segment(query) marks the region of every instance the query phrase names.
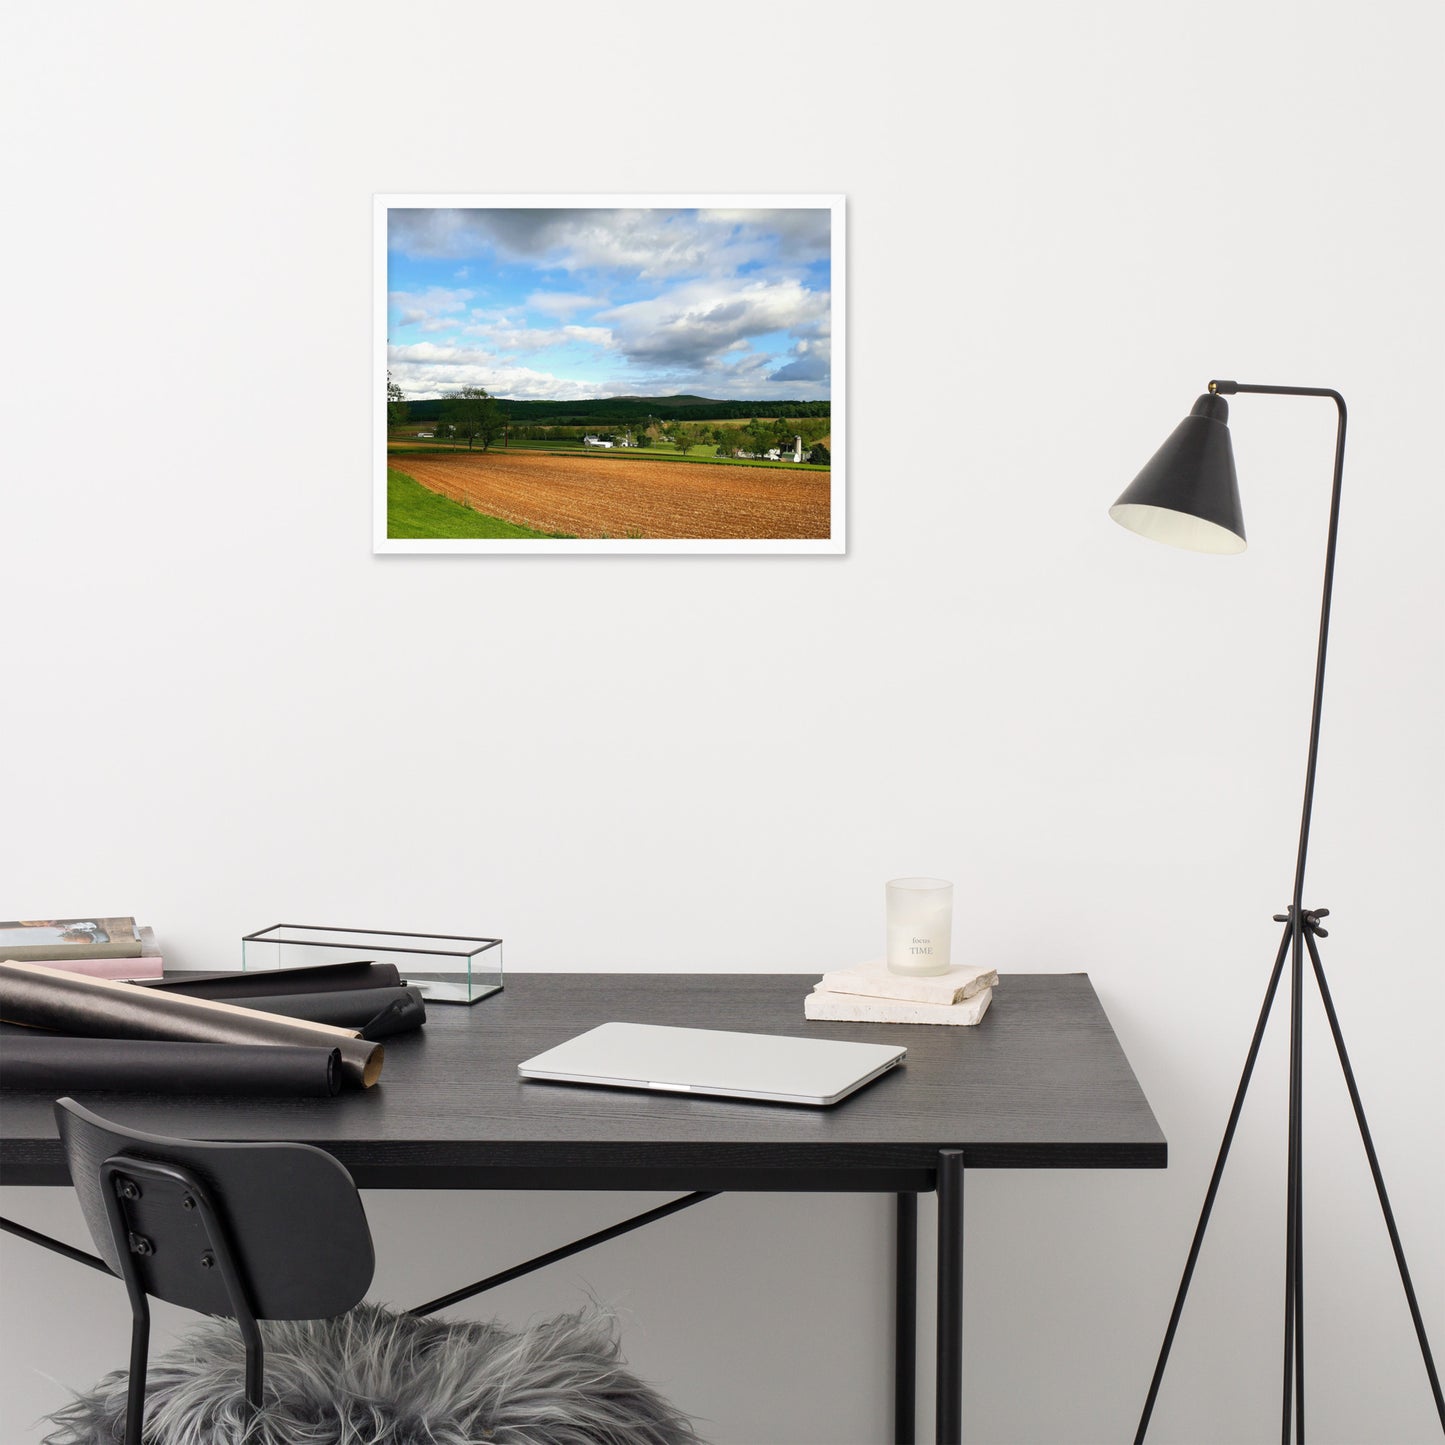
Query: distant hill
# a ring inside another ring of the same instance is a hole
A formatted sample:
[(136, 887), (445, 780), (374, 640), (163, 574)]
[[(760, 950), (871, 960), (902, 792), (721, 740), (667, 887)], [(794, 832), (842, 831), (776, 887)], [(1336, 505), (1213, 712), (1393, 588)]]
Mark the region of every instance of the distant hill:
[[(648, 418), (669, 421), (701, 421), (774, 417), (831, 416), (830, 402), (790, 400), (744, 401), (711, 399), (687, 394), (662, 397), (613, 397), (564, 401), (498, 400), (515, 424), (596, 425), (643, 422)], [(444, 399), (408, 400), (408, 422), (438, 421)]]

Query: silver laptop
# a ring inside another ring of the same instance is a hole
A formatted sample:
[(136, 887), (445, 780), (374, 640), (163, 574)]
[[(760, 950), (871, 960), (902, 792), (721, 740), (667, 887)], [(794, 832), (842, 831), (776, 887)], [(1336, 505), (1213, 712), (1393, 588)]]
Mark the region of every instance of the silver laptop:
[(833, 1104), (902, 1062), (907, 1049), (888, 1045), (615, 1022), (608, 1022), (521, 1063), (517, 1070), (527, 1079), (730, 1097), (819, 1106)]

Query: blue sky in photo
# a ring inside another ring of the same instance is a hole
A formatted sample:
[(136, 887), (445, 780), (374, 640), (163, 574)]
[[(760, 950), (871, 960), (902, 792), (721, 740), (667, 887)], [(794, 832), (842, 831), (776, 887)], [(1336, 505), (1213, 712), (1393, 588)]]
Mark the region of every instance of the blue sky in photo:
[(826, 399), (830, 397), (830, 213), (827, 208), (762, 210), (391, 208), (388, 225), (388, 367), (409, 398), (437, 397), (474, 384), (506, 398), (562, 400), (596, 396), (693, 394), (720, 399)]

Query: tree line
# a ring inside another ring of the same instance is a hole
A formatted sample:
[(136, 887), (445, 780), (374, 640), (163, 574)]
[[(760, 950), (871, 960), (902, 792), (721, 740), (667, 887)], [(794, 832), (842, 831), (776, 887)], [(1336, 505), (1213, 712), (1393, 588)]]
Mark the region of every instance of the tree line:
[(511, 424), (508, 436), (515, 441), (575, 444), (590, 434), (603, 441), (645, 449), (659, 443), (670, 444), (683, 453), (710, 446), (718, 457), (749, 456), (762, 457), (775, 448), (785, 455), (793, 454), (796, 436), (801, 438), (804, 454), (815, 453), (809, 459), (827, 464), (831, 458), (820, 440), (831, 431), (830, 418), (777, 418), (753, 417), (745, 426), (676, 422), (656, 425), (656, 437), (646, 424), (619, 428)]
[(831, 458), (821, 440), (832, 428), (828, 417), (811, 417), (799, 415), (791, 418), (760, 416), (752, 417), (745, 426), (711, 426), (680, 422), (669, 425), (665, 432), (666, 439), (684, 453), (697, 447), (712, 445), (718, 457), (746, 456), (763, 457), (771, 450), (777, 449), (784, 458), (795, 450), (795, 437), (800, 439), (805, 461), (828, 464)]
[[(575, 442), (591, 430), (610, 441), (646, 448), (653, 444), (653, 430), (682, 453), (711, 445), (719, 457), (745, 456), (762, 457), (775, 448), (783, 455), (793, 452), (798, 437), (808, 461), (827, 464), (831, 459), (821, 440), (831, 429), (829, 402), (795, 403), (713, 404), (734, 408), (731, 414), (749, 418), (742, 427), (716, 424), (729, 418), (712, 413), (705, 422), (662, 416), (657, 409), (626, 418), (622, 430), (605, 431), (597, 425), (544, 425), (524, 421), (517, 415), (525, 408), (549, 407), (560, 404), (501, 402), (481, 387), (467, 386), (447, 397), (433, 401), (409, 402), (388, 371), (386, 387), (388, 426), (393, 429), (410, 423), (429, 423), (436, 438), (466, 440), (469, 451), (479, 444), (484, 453), (496, 439), (509, 435), (519, 440)], [(782, 407), (801, 407), (809, 410), (783, 411)], [(618, 399), (638, 404), (648, 399)]]
[[(593, 427), (680, 421), (686, 422), (793, 417), (830, 418), (830, 401), (711, 401), (695, 397), (649, 398), (619, 397), (564, 402), (499, 400), (514, 424), (545, 424)], [(398, 396), (407, 408), (410, 421), (440, 422), (443, 409), (452, 398), (407, 401)]]
[(393, 382), (388, 370), (386, 389), (388, 429), (394, 429), (412, 422), (429, 422), (436, 437), (466, 439), (469, 451), (479, 442), (483, 451), (488, 450), (492, 442), (506, 433), (507, 415), (497, 400), (482, 387), (464, 387), (450, 397), (432, 403), (408, 402), (401, 387)]

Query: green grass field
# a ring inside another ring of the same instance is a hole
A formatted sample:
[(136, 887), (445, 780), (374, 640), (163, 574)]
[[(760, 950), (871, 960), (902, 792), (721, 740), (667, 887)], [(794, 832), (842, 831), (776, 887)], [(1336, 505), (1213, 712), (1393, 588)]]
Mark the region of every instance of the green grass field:
[(537, 532), (475, 511), (429, 490), (402, 472), (388, 468), (388, 537), (396, 539), (425, 539), (566, 538), (569, 534)]

